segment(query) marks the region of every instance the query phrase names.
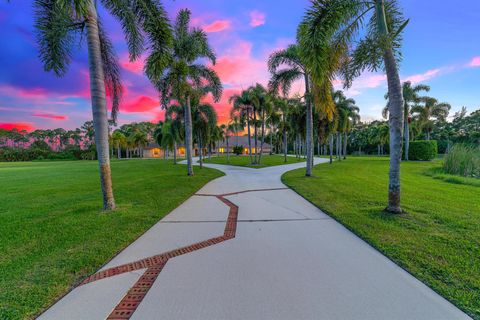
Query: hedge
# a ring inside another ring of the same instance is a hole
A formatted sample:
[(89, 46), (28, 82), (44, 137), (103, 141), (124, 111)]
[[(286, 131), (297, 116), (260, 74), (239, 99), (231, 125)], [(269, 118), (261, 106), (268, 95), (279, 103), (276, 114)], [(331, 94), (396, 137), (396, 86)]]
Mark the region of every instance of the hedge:
[(409, 160), (413, 160), (428, 161), (432, 160), (436, 158), (438, 154), (438, 148), (436, 140), (422, 140), (420, 141), (411, 141), (409, 148)]

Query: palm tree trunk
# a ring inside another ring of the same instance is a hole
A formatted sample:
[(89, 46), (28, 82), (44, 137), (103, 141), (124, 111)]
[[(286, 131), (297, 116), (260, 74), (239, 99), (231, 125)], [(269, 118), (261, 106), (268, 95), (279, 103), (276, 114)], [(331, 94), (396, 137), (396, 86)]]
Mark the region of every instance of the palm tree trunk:
[(409, 144), (410, 140), (409, 127), (408, 119), (404, 119), (405, 123), (405, 130), (404, 134), (405, 138), (405, 160), (408, 161), (409, 161)]
[(348, 134), (346, 131), (344, 134), (344, 139), (343, 154), (343, 158), (346, 159), (347, 151), (348, 138)]
[(192, 140), (192, 119), (191, 110), (190, 97), (188, 96), (186, 97), (185, 114), (185, 138), (186, 152), (188, 172), (188, 176), (192, 176), (194, 175), (192, 158), (192, 147), (193, 149)]
[(93, 121), (95, 133), (95, 140), (99, 163), (101, 187), (103, 196), (103, 206), (104, 210), (115, 210), (115, 202), (113, 192), (111, 173), (109, 151), (109, 141), (108, 118), (106, 104), (106, 98), (102, 57), (99, 35), (97, 11), (93, 0), (89, 0), (88, 16), (86, 20), (90, 81)]
[(333, 162), (333, 147), (334, 141), (333, 141), (334, 139), (333, 134), (330, 134), (329, 139), (329, 144), (330, 160), (330, 164), (334, 163)]
[(247, 109), (247, 127), (248, 139), (249, 155), (250, 159), (250, 163), (253, 164), (252, 154), (251, 137), (250, 119), (250, 109)]
[(199, 158), (200, 168), (203, 168), (203, 148), (201, 136), (199, 133), (198, 138), (198, 142), (199, 154)]
[(272, 155), (273, 153), (273, 130), (274, 132), (273, 128), (273, 124), (271, 124), (270, 129), (270, 153), (268, 154)]
[(227, 163), (229, 163), (230, 158), (229, 143), (229, 137), (227, 133), (226, 139), (227, 155)]
[(265, 139), (265, 118), (264, 111), (262, 111), (262, 120), (261, 139), (260, 152), (258, 160), (258, 164), (262, 163), (261, 162), (261, 158), (263, 153), (263, 147)]
[(254, 143), (255, 147), (254, 158), (254, 164), (257, 164), (258, 146), (257, 147), (258, 142), (257, 127), (257, 120), (256, 113), (256, 109), (255, 107), (253, 111), (254, 121)]
[(121, 159), (121, 148), (119, 144), (117, 146), (117, 158), (120, 159)]
[(174, 160), (174, 164), (177, 164), (177, 141), (174, 141), (174, 155), (173, 153)]
[[(402, 154), (403, 121), (404, 111), (404, 102), (401, 81), (399, 75), (396, 61), (391, 47), (384, 49), (384, 63), (387, 76), (389, 100), (389, 114), (390, 136), (390, 159), (389, 182), (389, 189), (388, 204), (386, 211), (394, 213), (402, 213), (401, 204), (400, 166)], [(386, 21), (384, 0), (375, 0), (375, 5), (377, 16), (377, 25), (380, 35), (388, 37), (388, 30)]]
[(313, 159), (313, 114), (311, 101), (310, 96), (310, 85), (309, 76), (305, 73), (305, 98), (307, 111), (306, 120), (306, 152), (307, 156), (306, 173), (305, 175), (308, 177), (312, 175)]
[(287, 163), (288, 144), (287, 137), (287, 133), (285, 129), (283, 129), (283, 139), (284, 155), (284, 162)]

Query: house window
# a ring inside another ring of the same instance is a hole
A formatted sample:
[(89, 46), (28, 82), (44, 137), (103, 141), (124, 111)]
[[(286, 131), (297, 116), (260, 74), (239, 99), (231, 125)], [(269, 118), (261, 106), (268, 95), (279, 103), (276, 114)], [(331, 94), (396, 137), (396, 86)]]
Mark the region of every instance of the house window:
[(219, 152), (223, 154), (225, 151), (225, 149), (223, 148), (219, 148)]

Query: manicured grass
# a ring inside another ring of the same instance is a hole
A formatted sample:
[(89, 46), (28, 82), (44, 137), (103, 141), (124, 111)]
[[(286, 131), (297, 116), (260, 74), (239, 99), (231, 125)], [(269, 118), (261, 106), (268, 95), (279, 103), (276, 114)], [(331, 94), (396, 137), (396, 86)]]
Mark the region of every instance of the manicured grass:
[(32, 318), (47, 307), (81, 279), (94, 272), (117, 253), (210, 180), (223, 175), (218, 170), (195, 168), (195, 177), (186, 177), (186, 167), (162, 160), (125, 160), (112, 162), (114, 190), (118, 208), (114, 213), (104, 213), (100, 210), (102, 205), (97, 162), (91, 161), (20, 163), (0, 163), (0, 188), (1, 192), (0, 215), (0, 319), (17, 319)]
[(231, 161), (227, 162), (227, 156), (221, 156), (217, 157), (213, 155), (210, 161), (208, 158), (205, 158), (205, 163), (210, 163), (227, 165), (240, 166), (254, 168), (263, 168), (273, 166), (288, 164), (303, 162), (306, 160), (302, 158), (291, 157), (293, 156), (287, 156), (287, 162), (284, 161), (284, 156), (280, 155), (262, 155), (260, 165), (251, 165), (250, 157), (244, 155), (238, 156), (234, 155), (230, 155), (230, 160)]
[(428, 162), (410, 162), (402, 164), (402, 207), (408, 213), (400, 215), (392, 215), (382, 212), (386, 205), (388, 182), (388, 158), (361, 158), (350, 158), (346, 161), (336, 162), (332, 165), (324, 164), (314, 167), (314, 178), (304, 178), (304, 170), (296, 170), (285, 174), (282, 179), (288, 185), (378, 249), (408, 271), (472, 316), (476, 319), (480, 318), (480, 187), (471, 185), (457, 184), (433, 178), (424, 173), (442, 165), (440, 161)]

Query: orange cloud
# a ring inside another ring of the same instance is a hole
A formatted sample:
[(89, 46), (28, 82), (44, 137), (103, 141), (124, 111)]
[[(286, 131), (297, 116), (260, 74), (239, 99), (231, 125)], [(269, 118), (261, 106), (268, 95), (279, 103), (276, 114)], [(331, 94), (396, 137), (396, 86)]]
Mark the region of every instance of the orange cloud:
[(223, 94), (219, 102), (215, 103), (211, 95), (204, 98), (203, 102), (206, 103), (212, 104), (217, 112), (218, 122), (220, 124), (227, 123), (230, 119), (230, 111), (232, 106), (229, 102), (229, 99), (232, 95), (241, 93), (241, 88), (230, 88), (224, 90)]
[(254, 28), (265, 24), (266, 20), (266, 16), (264, 13), (257, 10), (255, 10), (250, 12), (250, 26)]
[(213, 33), (222, 31), (230, 28), (231, 26), (231, 21), (227, 20), (217, 20), (212, 23), (205, 26), (203, 26), (203, 30), (208, 33)]

